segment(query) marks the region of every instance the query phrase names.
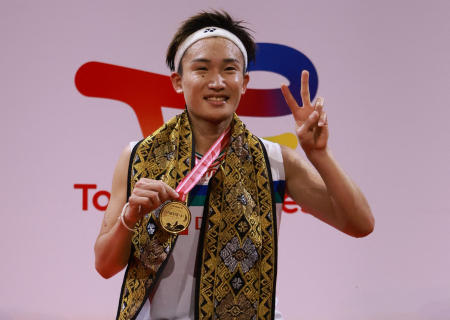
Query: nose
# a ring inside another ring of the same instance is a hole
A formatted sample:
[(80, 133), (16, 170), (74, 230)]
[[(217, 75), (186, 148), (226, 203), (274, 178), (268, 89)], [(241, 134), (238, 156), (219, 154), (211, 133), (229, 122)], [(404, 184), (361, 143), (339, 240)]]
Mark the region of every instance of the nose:
[(209, 89), (218, 90), (220, 90), (224, 89), (225, 86), (224, 79), (220, 73), (218, 73), (211, 75), (211, 78), (209, 79), (208, 86)]

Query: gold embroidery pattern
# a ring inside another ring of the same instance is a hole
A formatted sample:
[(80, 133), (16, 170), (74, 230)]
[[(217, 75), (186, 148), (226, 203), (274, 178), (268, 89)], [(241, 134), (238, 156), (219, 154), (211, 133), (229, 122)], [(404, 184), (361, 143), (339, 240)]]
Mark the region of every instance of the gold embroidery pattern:
[(272, 232), (275, 227), (272, 213), (273, 207), (269, 175), (260, 141), (248, 132), (236, 116), (233, 122), (233, 129), (230, 146), (222, 168), (211, 181), (208, 205), (208, 214), (200, 266), (198, 301), (198, 314), (200, 319), (270, 319), (272, 315), (276, 263), (275, 240)]
[[(275, 246), (276, 240), (272, 233), (275, 227), (272, 210), (273, 206), (269, 175), (264, 156), (259, 140), (248, 132), (236, 115), (233, 120), (233, 127), (230, 145), (222, 167), (211, 180), (209, 201), (207, 205), (208, 219), (202, 246), (198, 296), (198, 315), (202, 319), (271, 319), (275, 285), (276, 252)], [(163, 264), (174, 245), (176, 236), (167, 233), (158, 227), (157, 220), (158, 211), (146, 215), (137, 225), (137, 231), (132, 240), (132, 251), (122, 289), (117, 319), (134, 319), (147, 298)], [(139, 145), (132, 160), (130, 188), (142, 177), (162, 180), (174, 188), (190, 170), (192, 153), (192, 136), (187, 116), (185, 112), (164, 125)]]
[[(176, 236), (169, 234), (158, 227), (154, 211), (146, 215), (136, 226), (137, 231), (132, 240), (132, 247), (133, 253), (130, 258), (122, 290), (117, 319), (133, 319), (149, 294), (150, 289), (156, 278), (161, 266), (166, 259), (176, 240)], [(184, 113), (171, 120), (142, 142), (136, 151), (131, 170), (131, 190), (140, 178), (160, 179), (174, 188), (185, 175), (189, 172), (192, 152), (192, 138), (187, 115)]]

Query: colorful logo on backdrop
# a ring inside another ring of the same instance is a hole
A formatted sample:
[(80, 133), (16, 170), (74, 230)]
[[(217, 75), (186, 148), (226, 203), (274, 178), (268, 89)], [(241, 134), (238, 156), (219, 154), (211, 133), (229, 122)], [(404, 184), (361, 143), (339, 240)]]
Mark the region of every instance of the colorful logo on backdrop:
[[(175, 93), (169, 76), (100, 62), (87, 62), (78, 69), (75, 78), (75, 84), (80, 93), (88, 97), (112, 99), (124, 102), (134, 110), (144, 137), (149, 135), (164, 123), (162, 107), (184, 109), (185, 105), (183, 96)], [(258, 43), (255, 62), (249, 64), (248, 71), (266, 71), (280, 74), (289, 80), (289, 87), (296, 100), (301, 104), (300, 93), (300, 76), (302, 70), (308, 70), (310, 75), (309, 80), (311, 99), (315, 97), (318, 87), (318, 76), (315, 68), (310, 59), (298, 50), (284, 45), (269, 43)], [(256, 117), (274, 117), (287, 115), (291, 113), (282, 95), (280, 88), (268, 89), (259, 89), (249, 88), (242, 97), (236, 113), (241, 116)], [(73, 188), (82, 190), (82, 210), (88, 210), (89, 199), (97, 210), (105, 211), (110, 192), (103, 190), (96, 191), (96, 185), (76, 183)], [(264, 138), (295, 148), (297, 144), (297, 139), (292, 133), (280, 132), (278, 136)], [(294, 202), (289, 199), (285, 199), (284, 206), (284, 212), (292, 213), (298, 210)], [(89, 189), (93, 189), (93, 196), (89, 197)]]

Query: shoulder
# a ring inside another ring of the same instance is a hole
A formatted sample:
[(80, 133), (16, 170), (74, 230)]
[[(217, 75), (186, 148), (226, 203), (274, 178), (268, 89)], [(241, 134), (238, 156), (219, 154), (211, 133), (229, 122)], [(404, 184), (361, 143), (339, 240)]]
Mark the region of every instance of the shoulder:
[(281, 146), (281, 150), (283, 158), (283, 165), (284, 165), (286, 181), (296, 181), (297, 187), (301, 185), (308, 185), (309, 182), (314, 181), (314, 184), (318, 182), (320, 177), (317, 171), (297, 150), (290, 148), (286, 146)]
[(113, 180), (118, 180), (122, 184), (126, 182), (127, 181), (127, 177), (128, 169), (132, 151), (136, 143), (133, 144), (133, 146), (131, 142), (129, 144), (124, 147), (119, 157), (114, 174)]
[(272, 158), (277, 159), (282, 161), (282, 155), (281, 146), (277, 143), (261, 138), (259, 138), (263, 144), (269, 158)]
[(290, 171), (305, 170), (307, 171), (311, 169), (307, 161), (300, 155), (298, 151), (287, 146), (283, 145), (261, 138), (260, 138), (266, 150), (271, 166), (279, 167), (288, 175)]
[(261, 138), (260, 139), (263, 144), (266, 151), (267, 155), (271, 168), (272, 176), (273, 180), (285, 180), (285, 174), (283, 158), (282, 147), (277, 143)]
[(130, 142), (129, 142), (128, 147), (130, 154), (131, 152), (136, 145), (139, 141), (132, 141)]

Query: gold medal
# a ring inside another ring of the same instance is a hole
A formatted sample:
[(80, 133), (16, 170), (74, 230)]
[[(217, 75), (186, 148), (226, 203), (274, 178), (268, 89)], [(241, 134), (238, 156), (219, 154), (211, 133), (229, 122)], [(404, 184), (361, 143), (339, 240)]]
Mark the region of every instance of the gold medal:
[(194, 187), (217, 157), (218, 157), (223, 146), (228, 145), (230, 137), (230, 127), (221, 134), (221, 135), (189, 173), (183, 179), (178, 185), (175, 191), (178, 192), (180, 200), (171, 201), (164, 204), (159, 211), (155, 212), (160, 225), (165, 231), (175, 235), (187, 229), (191, 220), (191, 214), (188, 208), (184, 202), (186, 199), (189, 191)]
[(159, 221), (162, 228), (166, 231), (172, 234), (177, 234), (187, 229), (190, 223), (191, 219), (191, 214), (187, 206), (183, 202), (179, 201), (170, 201), (163, 205), (159, 213)]

